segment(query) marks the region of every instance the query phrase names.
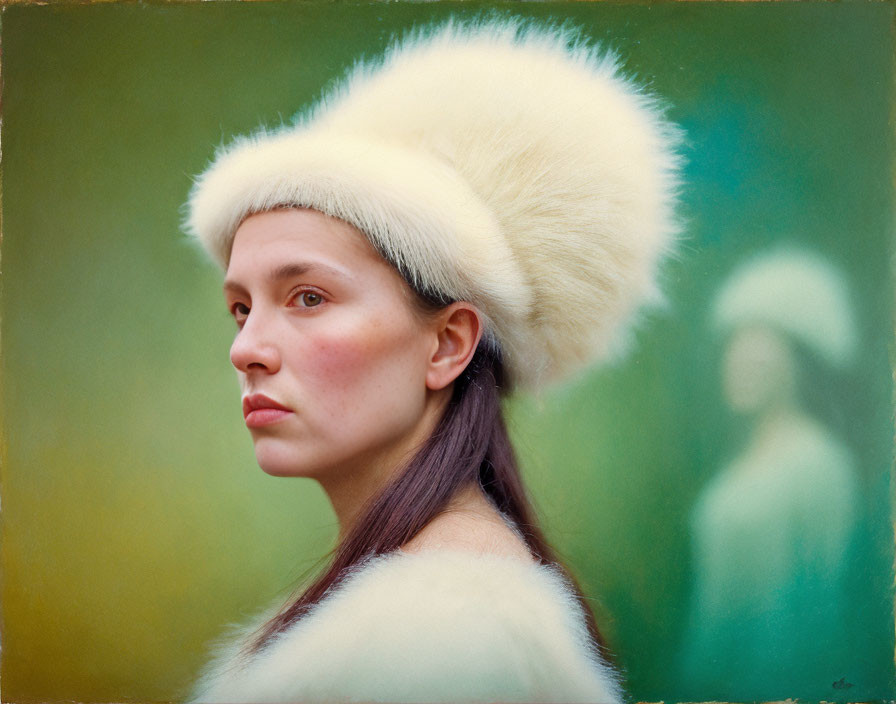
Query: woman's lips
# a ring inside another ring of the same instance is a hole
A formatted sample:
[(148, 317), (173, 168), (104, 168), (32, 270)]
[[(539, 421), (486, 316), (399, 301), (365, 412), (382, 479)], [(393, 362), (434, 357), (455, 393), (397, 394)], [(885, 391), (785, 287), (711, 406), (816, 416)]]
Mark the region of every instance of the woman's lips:
[(248, 428), (257, 428), (275, 423), (282, 419), (292, 412), (269, 408), (251, 411), (246, 417), (245, 421)]
[(243, 411), (246, 424), (248, 428), (257, 428), (276, 423), (292, 413), (292, 410), (262, 394), (253, 394), (243, 398)]

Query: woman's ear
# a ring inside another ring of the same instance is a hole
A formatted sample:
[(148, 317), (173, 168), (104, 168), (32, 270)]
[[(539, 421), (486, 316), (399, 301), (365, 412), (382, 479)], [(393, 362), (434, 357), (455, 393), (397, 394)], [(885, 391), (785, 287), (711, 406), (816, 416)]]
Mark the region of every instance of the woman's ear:
[(483, 325), (481, 315), (473, 305), (467, 302), (455, 302), (439, 312), (435, 320), (437, 339), (437, 346), (430, 360), (426, 376), (426, 387), (431, 390), (440, 390), (452, 383), (465, 369), (475, 352), (483, 332)]

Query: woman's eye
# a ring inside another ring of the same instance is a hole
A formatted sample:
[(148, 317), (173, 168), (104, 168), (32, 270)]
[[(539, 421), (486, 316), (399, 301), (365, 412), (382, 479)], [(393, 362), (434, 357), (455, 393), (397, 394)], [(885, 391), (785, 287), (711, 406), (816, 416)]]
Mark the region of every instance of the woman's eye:
[(312, 291), (306, 291), (300, 293), (296, 298), (296, 299), (302, 307), (314, 307), (320, 304), (323, 300), (321, 295)]
[(231, 313), (238, 324), (242, 324), (248, 316), (250, 310), (248, 306), (242, 303), (236, 303), (231, 308)]

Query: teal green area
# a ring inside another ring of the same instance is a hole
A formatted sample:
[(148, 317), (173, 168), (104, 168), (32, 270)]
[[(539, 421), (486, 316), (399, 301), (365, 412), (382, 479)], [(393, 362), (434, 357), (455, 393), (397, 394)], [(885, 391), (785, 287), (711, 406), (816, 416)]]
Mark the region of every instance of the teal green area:
[[(331, 550), (337, 527), (325, 497), (313, 482), (269, 477), (256, 466), (227, 352), (234, 331), (220, 292), (221, 277), (179, 230), (186, 193), (219, 144), (259, 126), (285, 123), (361, 56), (381, 51), (396, 32), (451, 16), (512, 15), (573, 24), (620, 56), (623, 69), (663, 97), (687, 135), (682, 244), (662, 273), (668, 304), (647, 317), (627, 358), (538, 398), (514, 398), (507, 414), (534, 498), (551, 536), (590, 596), (634, 700), (759, 700), (858, 701), (894, 698), (893, 532), (890, 507), (892, 449), (893, 3), (430, 3), (241, 3), (8, 6), (3, 9), (2, 239), (2, 665), (3, 701), (169, 701), (183, 696), (227, 624), (247, 617), (293, 589)], [(722, 387), (728, 340), (710, 328), (712, 301), (732, 271), (754, 253), (796, 244), (829, 260), (849, 289), (857, 349), (851, 364), (832, 370), (806, 349), (799, 350), (799, 401), (839, 461), (848, 489), (823, 494), (820, 480), (794, 488), (794, 499), (744, 490), (728, 509), (701, 509), (759, 436), (755, 420), (734, 413)], [(802, 543), (768, 542), (772, 526), (808, 495), (817, 507), (797, 520)], [(820, 543), (812, 526), (849, 525), (824, 543), (835, 556), (812, 558)], [(776, 596), (760, 609), (757, 593)], [(708, 564), (728, 565), (720, 578)]]

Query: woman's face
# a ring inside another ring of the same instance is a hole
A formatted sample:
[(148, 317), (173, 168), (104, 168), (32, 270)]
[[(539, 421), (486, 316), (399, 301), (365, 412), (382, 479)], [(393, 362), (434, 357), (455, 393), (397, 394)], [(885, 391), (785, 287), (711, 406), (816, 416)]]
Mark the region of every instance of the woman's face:
[(725, 352), (723, 367), (725, 396), (732, 410), (743, 413), (761, 413), (781, 406), (791, 401), (795, 393), (795, 372), (793, 358), (787, 343), (781, 335), (769, 327), (756, 325), (743, 327), (732, 335)]
[(419, 440), (427, 400), (426, 369), (437, 341), (424, 317), (413, 307), (410, 289), (356, 228), (312, 210), (282, 209), (249, 216), (236, 232), (224, 287), (226, 300), (239, 328), (229, 354), (241, 383), (243, 408), (260, 467), (270, 474), (284, 476), (332, 477), (361, 468), (389, 468), (405, 459)]

